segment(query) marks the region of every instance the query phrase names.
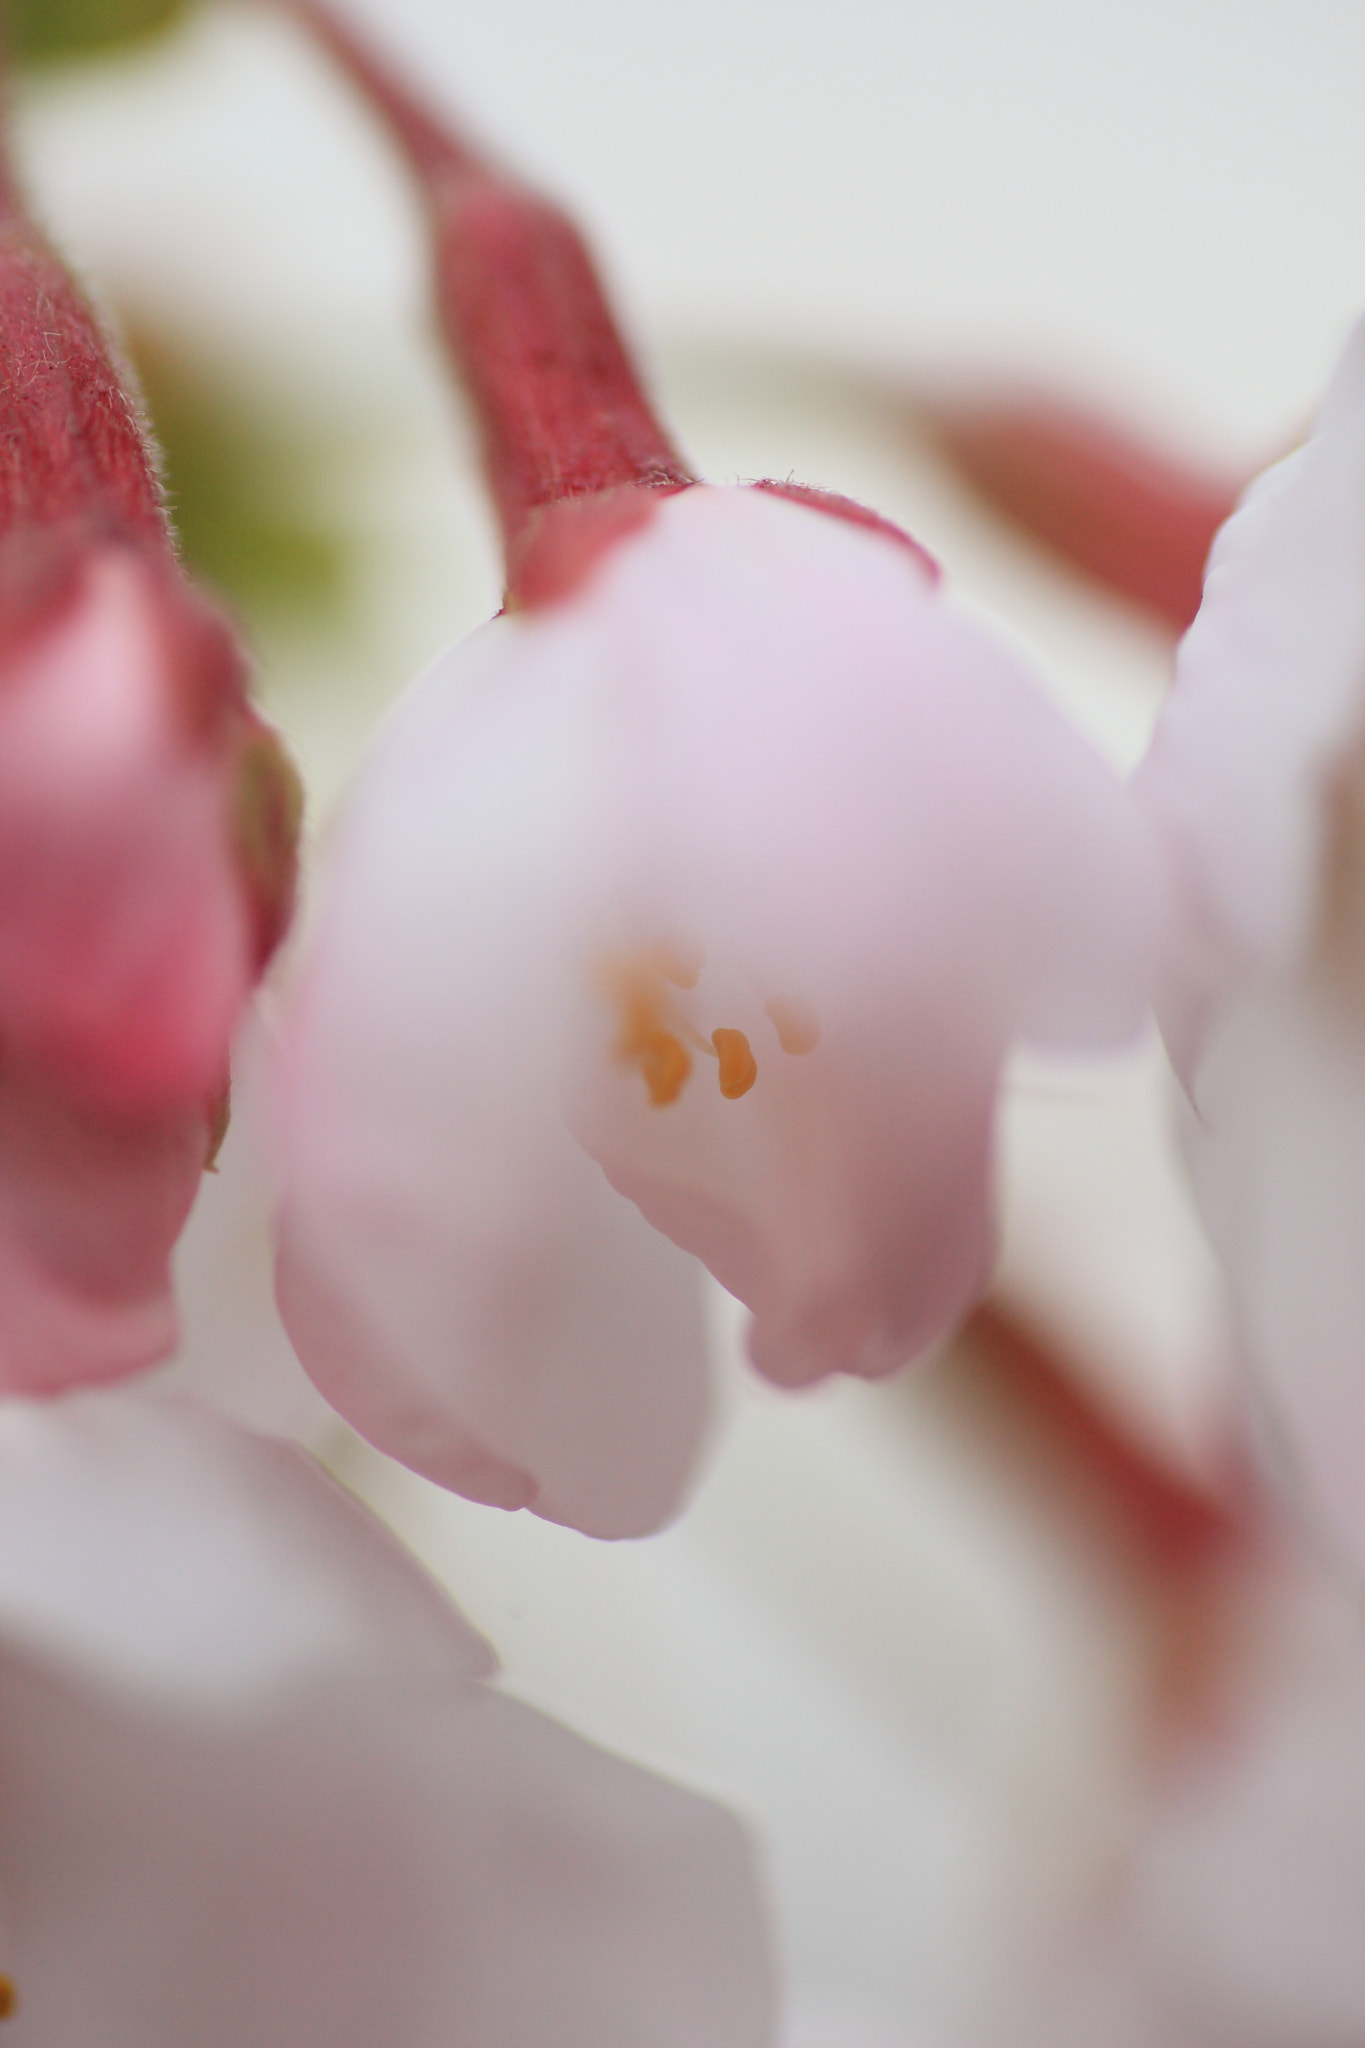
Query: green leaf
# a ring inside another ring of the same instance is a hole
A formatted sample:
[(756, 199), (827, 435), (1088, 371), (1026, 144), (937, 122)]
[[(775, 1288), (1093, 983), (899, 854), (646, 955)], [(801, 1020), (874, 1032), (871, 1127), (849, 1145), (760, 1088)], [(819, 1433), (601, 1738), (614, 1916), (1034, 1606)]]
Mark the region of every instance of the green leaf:
[(317, 423), (291, 419), (223, 365), (157, 336), (138, 323), (126, 337), (161, 451), (171, 512), (188, 564), (251, 617), (332, 610), (344, 601), (353, 571), (353, 539), (325, 508), (334, 494), (328, 473), (335, 451)]
[(3, 15), (6, 37), (13, 57), (26, 61), (76, 57), (141, 39), (165, 28), (187, 11), (187, 0), (6, 0)]

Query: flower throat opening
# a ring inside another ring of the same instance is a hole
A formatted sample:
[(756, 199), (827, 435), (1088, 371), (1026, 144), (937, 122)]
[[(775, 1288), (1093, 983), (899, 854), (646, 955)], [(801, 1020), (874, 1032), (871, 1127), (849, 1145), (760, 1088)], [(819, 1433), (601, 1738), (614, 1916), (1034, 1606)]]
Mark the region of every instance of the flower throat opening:
[[(695, 990), (705, 961), (700, 949), (667, 939), (643, 952), (608, 961), (600, 979), (618, 1015), (618, 1031), (611, 1051), (618, 1064), (638, 1067), (653, 1105), (663, 1109), (679, 1099), (694, 1069), (693, 1051), (716, 1061), (719, 1091), (726, 1100), (738, 1100), (750, 1091), (758, 1078), (758, 1061), (746, 1032), (730, 1026), (718, 1026), (707, 1036), (695, 1026), (672, 991)], [(783, 1052), (798, 1057), (813, 1051), (820, 1038), (820, 1023), (813, 1009), (796, 997), (774, 996), (763, 1005)]]

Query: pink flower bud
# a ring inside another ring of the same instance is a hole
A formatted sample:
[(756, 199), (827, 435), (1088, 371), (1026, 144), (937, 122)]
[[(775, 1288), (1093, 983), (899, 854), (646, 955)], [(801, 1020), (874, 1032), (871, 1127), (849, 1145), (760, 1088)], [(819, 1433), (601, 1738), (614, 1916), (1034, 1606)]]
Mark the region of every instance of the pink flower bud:
[(0, 1175), (0, 1388), (45, 1389), (134, 1370), (165, 1353), (175, 1338), (166, 1262), (196, 1188), (225, 1095), (229, 1041), (248, 994), (287, 918), (293, 871), (294, 783), (279, 746), (245, 701), (242, 656), (224, 622), (190, 587), (176, 561), (139, 419), (86, 305), (25, 217), (12, 182), (0, 171), (0, 766)]
[[(39, 609), (0, 637), (0, 1029), (12, 1051), (63, 1075), (83, 1093), (131, 1107), (207, 1099), (221, 1082), (225, 1049), (253, 973), (254, 937), (233, 841), (232, 750), (224, 713), (239, 688), (237, 654), (221, 625), (193, 598), (169, 562), (121, 541), (78, 538), (62, 549)], [(48, 566), (26, 546), (9, 573), (23, 580), (25, 597)], [(0, 552), (0, 580), (11, 562)]]

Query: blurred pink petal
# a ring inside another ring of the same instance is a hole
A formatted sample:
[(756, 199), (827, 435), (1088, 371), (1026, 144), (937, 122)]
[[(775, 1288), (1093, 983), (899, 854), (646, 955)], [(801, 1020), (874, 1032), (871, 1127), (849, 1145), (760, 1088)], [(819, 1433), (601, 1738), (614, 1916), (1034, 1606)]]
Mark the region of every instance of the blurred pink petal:
[(1310, 442), (1255, 483), (1213, 550), (1204, 606), (1179, 652), (1176, 687), (1134, 786), (1163, 838), (1169, 867), (1172, 940), (1164, 966), (1163, 1024), (1194, 1104), (1186, 1144), (1205, 1217), (1232, 1275), (1248, 1348), (1272, 1395), (1286, 1460), (1339, 1537), (1365, 1562), (1365, 1373), (1361, 1373), (1365, 1256), (1365, 1062), (1362, 1058), (1365, 980), (1365, 752), (1365, 327), (1349, 343)]
[(0, 1391), (39, 1393), (121, 1377), (172, 1350), (177, 1328), (169, 1287), (168, 1256), (197, 1192), (210, 1139), (209, 1118), (203, 1111), (134, 1115), (81, 1106), (34, 1068), (0, 1073)]
[(972, 1301), (990, 1262), (989, 1142), (999, 1062), (1016, 1035), (1067, 1046), (1103, 1044), (1133, 1027), (1144, 979), (1145, 851), (1123, 792), (1007, 656), (945, 606), (920, 556), (876, 532), (768, 494), (701, 487), (662, 500), (568, 602), (501, 618), (437, 662), (397, 711), (336, 835), (328, 890), (286, 1035), (281, 1303), (300, 1355), (326, 1394), (378, 1444), (457, 1489), (620, 1533), (649, 1526), (675, 1502), (702, 1422), (702, 1345), (684, 1274), (664, 1248), (621, 1294), (634, 1211), (613, 1201), (591, 1164), (754, 1310), (751, 1351), (770, 1377), (795, 1384), (829, 1371), (886, 1372), (919, 1351)]
[[(69, 587), (29, 630), (0, 645), (0, 1025), (11, 1054), (68, 1074), (81, 1092), (131, 1107), (209, 1098), (222, 1083), (225, 1051), (254, 973), (253, 938), (233, 848), (230, 779), (212, 730), (195, 732), (203, 714), (185, 700), (185, 594), (154, 559), (115, 543), (83, 549), (67, 568)], [(213, 661), (234, 682), (235, 654), (223, 634), (215, 644), (205, 617), (201, 689), (222, 688)]]
[(1355, 1595), (1295, 1573), (1296, 1584), (1260, 1587), (1257, 1647), (1241, 1669), (1235, 1715), (1218, 1742), (1189, 1755), (1142, 1820), (1129, 1855), (1072, 1939), (1044, 1958), (1033, 1993), (1001, 2016), (992, 2038), (1009, 2048), (1166, 2048), (1265, 2047), (1288, 2042), (1345, 2048), (1365, 2034), (1365, 1951), (1359, 1939), (1360, 1901), (1365, 1880), (1365, 1679)]
[[(240, 697), (240, 657), (220, 621), (186, 589), (172, 565), (124, 542), (67, 538), (0, 550), (0, 1038), (5, 1050), (0, 1097), (0, 1388), (36, 1392), (128, 1374), (167, 1354), (176, 1339), (168, 1260), (207, 1161), (226, 1088), (228, 1044), (247, 992), (274, 937), (271, 906), (253, 899), (258, 840), (271, 835), (282, 757)], [(245, 807), (253, 846), (239, 845)]]
[(167, 1353), (175, 1338), (167, 1264), (224, 1109), (229, 1043), (248, 996), (288, 917), (293, 875), (296, 786), (279, 744), (246, 702), (242, 654), (218, 613), (191, 589), (178, 563), (141, 417), (88, 306), (27, 215), (0, 148), (0, 706), (0, 1390), (44, 1391), (130, 1372)]
[(303, 1456), (188, 1406), (90, 1394), (40, 1408), (12, 1404), (0, 1418), (0, 1714), (5, 1730), (5, 1828), (0, 1832), (1, 1966), (16, 1994), (15, 2048), (232, 2048), (275, 2041), (296, 2048), (544, 2048), (763, 2048), (770, 2038), (768, 1967), (747, 1845), (723, 1810), (596, 1749), (489, 1685), (490, 1652), (385, 1533)]
[(242, 654), (216, 611), (191, 589), (179, 565), (142, 419), (89, 307), (30, 219), (0, 150), (0, 344), (7, 370), (0, 398), (0, 1026), (8, 1048), (66, 1074), (84, 1097), (122, 1107), (185, 1108), (222, 1088), (230, 1032), (287, 913), (292, 867), (289, 772), (277, 744), (246, 703)]

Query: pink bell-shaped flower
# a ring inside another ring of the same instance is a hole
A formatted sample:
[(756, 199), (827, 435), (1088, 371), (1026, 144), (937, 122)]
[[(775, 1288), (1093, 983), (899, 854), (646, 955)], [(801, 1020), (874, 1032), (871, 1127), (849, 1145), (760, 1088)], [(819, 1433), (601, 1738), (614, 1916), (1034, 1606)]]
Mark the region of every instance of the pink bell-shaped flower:
[(833, 1370), (881, 1374), (912, 1358), (967, 1308), (987, 1276), (991, 1119), (1001, 1063), (1013, 1039), (1091, 1047), (1131, 1030), (1141, 1002), (1145, 866), (1136, 820), (1117, 781), (1038, 695), (1020, 665), (944, 602), (933, 565), (902, 533), (841, 499), (784, 486), (724, 490), (692, 483), (647, 408), (572, 228), (438, 131), (327, 16), (325, 34), (394, 120), (433, 207), (442, 318), (474, 393), (509, 554), (508, 612), (435, 663), (393, 714), (334, 837), (320, 912), (287, 1025), (280, 1108), (285, 1171), (279, 1282), (284, 1319), (316, 1383), (368, 1437), (444, 1485), (611, 1535), (649, 1529), (676, 1506), (706, 1420), (704, 1349), (693, 1253), (753, 1311), (750, 1351), (768, 1377), (797, 1386)]

